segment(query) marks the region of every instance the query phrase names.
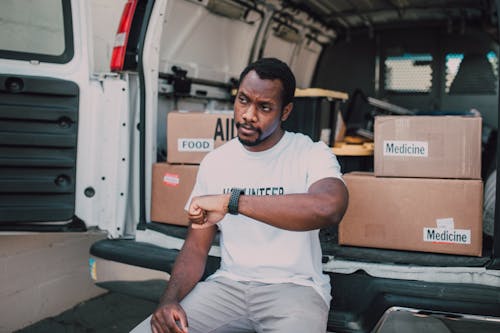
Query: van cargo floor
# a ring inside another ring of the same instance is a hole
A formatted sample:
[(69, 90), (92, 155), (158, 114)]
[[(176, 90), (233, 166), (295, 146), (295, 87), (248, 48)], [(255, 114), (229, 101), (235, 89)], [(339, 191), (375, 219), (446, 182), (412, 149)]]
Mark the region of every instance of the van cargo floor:
[[(482, 267), (486, 265), (490, 259), (491, 250), (488, 248), (483, 249), (483, 257), (476, 257), (459, 255), (439, 254), (432, 253), (392, 250), (368, 248), (339, 245), (337, 237), (337, 227), (320, 230), (320, 240), (324, 256), (333, 256), (337, 259), (350, 260), (375, 263), (391, 263), (405, 265), (430, 266), (451, 267)], [(171, 236), (184, 239), (187, 233), (187, 227), (152, 222), (147, 224), (147, 228), (154, 231)], [(218, 236), (214, 242), (218, 244)]]

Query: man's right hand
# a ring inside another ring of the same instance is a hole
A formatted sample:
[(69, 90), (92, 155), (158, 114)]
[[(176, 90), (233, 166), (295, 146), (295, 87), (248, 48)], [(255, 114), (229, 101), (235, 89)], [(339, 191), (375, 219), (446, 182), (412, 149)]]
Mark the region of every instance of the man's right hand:
[(151, 328), (153, 333), (188, 333), (188, 325), (186, 313), (178, 302), (171, 302), (159, 306), (155, 311), (152, 316), (151, 323)]

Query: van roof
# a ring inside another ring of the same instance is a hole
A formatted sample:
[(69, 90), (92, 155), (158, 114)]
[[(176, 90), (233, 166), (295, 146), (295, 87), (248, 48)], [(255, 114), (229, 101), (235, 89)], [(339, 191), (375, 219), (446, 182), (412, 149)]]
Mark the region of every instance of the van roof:
[(338, 37), (346, 34), (391, 28), (398, 28), (427, 25), (432, 26), (441, 25), (450, 29), (463, 29), (467, 26), (483, 26), (496, 35), (495, 0), (366, 0), (362, 1), (352, 0), (286, 0), (285, 4), (289, 6), (302, 9), (329, 28), (334, 30)]

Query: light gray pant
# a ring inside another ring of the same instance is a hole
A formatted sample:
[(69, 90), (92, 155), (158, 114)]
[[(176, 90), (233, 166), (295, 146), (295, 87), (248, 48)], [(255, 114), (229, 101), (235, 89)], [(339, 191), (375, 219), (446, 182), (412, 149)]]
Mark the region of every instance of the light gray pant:
[[(325, 333), (328, 316), (329, 308), (322, 298), (313, 288), (289, 283), (279, 284), (267, 284), (255, 282), (239, 282), (224, 278), (217, 278), (212, 280), (201, 282), (189, 293), (181, 303), (188, 317), (189, 333), (223, 333), (254, 332), (313, 333)], [(132, 330), (132, 333), (151, 333), (150, 323), (151, 316)]]

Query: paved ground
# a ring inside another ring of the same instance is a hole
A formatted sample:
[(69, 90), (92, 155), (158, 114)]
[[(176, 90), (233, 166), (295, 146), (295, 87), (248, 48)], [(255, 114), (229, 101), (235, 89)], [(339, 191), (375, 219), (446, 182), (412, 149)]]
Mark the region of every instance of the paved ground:
[(50, 317), (18, 331), (15, 333), (87, 333), (128, 332), (150, 314), (156, 308), (156, 303), (154, 302), (117, 293), (110, 292), (95, 298), (85, 301), (55, 317)]

